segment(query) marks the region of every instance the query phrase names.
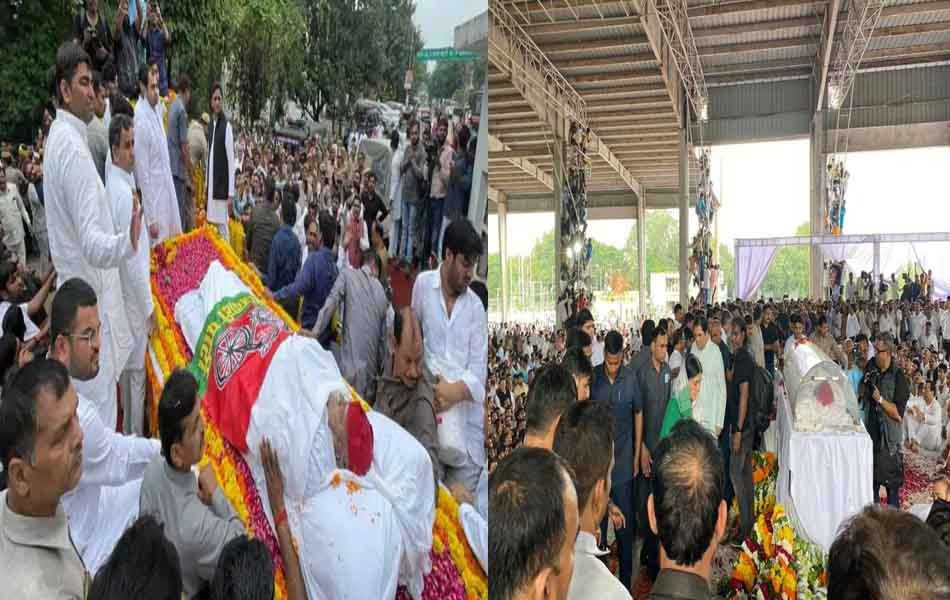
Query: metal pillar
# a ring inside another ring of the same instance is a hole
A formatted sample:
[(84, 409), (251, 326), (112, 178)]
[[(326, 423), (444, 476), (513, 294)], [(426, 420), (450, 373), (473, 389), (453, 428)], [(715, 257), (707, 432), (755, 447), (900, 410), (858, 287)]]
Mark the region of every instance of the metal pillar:
[(510, 298), (510, 287), (508, 267), (507, 228), (507, 197), (500, 195), (497, 204), (498, 228), (501, 269), (501, 303), (502, 321), (506, 322), (508, 318)]
[(645, 237), (646, 217), (646, 193), (645, 190), (637, 200), (637, 245), (639, 290), (638, 294), (639, 300), (639, 312), (641, 316), (646, 314), (648, 287), (646, 268), (646, 241)]
[(679, 195), (679, 301), (686, 310), (689, 299), (689, 275), (688, 271), (689, 237), (688, 211), (689, 203), (689, 150), (686, 137), (686, 128), (681, 128), (680, 134), (679, 179), (680, 186)]
[(563, 197), (565, 176), (564, 169), (565, 150), (563, 144), (559, 139), (555, 138), (553, 145), (553, 157), (554, 208), (555, 272), (554, 274), (556, 301), (560, 299), (562, 289), (561, 276), (562, 266), (565, 259), (561, 233), (563, 208), (564, 201)]
[[(809, 163), (810, 183), (810, 235), (819, 235), (824, 233), (824, 183), (825, 163), (823, 151), (824, 147), (824, 111), (818, 111), (813, 118), (810, 135), (810, 159)], [(809, 296), (814, 299), (822, 296), (822, 275), (823, 259), (820, 249), (817, 245), (810, 245)]]

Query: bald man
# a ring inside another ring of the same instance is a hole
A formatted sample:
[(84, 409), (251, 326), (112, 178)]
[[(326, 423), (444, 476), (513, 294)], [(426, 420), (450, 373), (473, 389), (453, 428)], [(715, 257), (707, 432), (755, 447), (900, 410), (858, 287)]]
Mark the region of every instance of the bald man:
[(393, 329), (389, 334), (390, 355), (384, 365), (383, 375), (378, 379), (376, 401), (373, 409), (390, 418), (414, 436), (426, 449), (432, 462), (436, 491), (443, 478), (443, 468), (439, 459), (439, 447), (433, 388), (424, 375), (422, 330), (419, 321), (410, 307), (405, 307), (395, 314)]

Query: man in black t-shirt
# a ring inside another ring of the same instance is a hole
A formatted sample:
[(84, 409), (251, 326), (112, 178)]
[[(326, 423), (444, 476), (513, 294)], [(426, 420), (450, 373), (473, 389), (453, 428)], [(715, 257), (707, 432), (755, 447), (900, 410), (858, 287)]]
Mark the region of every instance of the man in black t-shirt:
[(875, 492), (882, 485), (886, 488), (889, 506), (900, 507), (899, 490), (904, 480), (904, 469), (901, 450), (903, 434), (902, 423), (910, 392), (907, 380), (893, 359), (894, 343), (889, 333), (879, 334), (875, 341), (876, 354), (874, 360), (868, 362), (864, 378), (864, 401), (867, 408), (866, 427), (872, 441), (873, 455), (873, 480)]
[(729, 474), (739, 506), (740, 516), (740, 525), (736, 540), (740, 543), (750, 535), (754, 520), (753, 508), (754, 502), (754, 491), (752, 473), (752, 452), (755, 441), (755, 433), (751, 418), (749, 396), (750, 384), (755, 368), (755, 362), (748, 348), (748, 331), (741, 319), (734, 322), (731, 343), (733, 349), (732, 372), (732, 379), (727, 388), (726, 421), (732, 423), (730, 433), (730, 470)]
[(92, 68), (96, 71), (102, 72), (104, 66), (112, 57), (113, 42), (110, 30), (103, 16), (99, 11), (98, 0), (85, 0), (85, 8), (77, 13), (73, 22), (73, 33), (75, 43), (83, 48), (92, 59)]
[(774, 322), (774, 309), (771, 307), (766, 307), (763, 316), (762, 333), (765, 352), (765, 365), (770, 374), (774, 375), (776, 363), (776, 354), (781, 351), (781, 334), (778, 328)]

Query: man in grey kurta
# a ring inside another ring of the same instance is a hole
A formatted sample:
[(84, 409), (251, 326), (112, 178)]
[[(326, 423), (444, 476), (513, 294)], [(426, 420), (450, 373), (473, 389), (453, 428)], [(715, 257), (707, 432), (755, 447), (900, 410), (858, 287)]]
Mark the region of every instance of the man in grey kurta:
[(343, 328), (343, 340), (340, 350), (339, 363), (342, 375), (364, 399), (374, 399), (376, 390), (376, 379), (380, 372), (387, 311), (389, 302), (378, 278), (380, 263), (378, 255), (372, 249), (362, 252), (362, 265), (360, 269), (345, 268), (339, 274), (318, 316), (312, 332), (318, 334), (325, 329), (337, 307), (343, 302), (342, 324)]
[(213, 578), (221, 550), (233, 538), (244, 534), (244, 527), (219, 486), (213, 494), (211, 505), (207, 507), (198, 497), (198, 482), (193, 472), (174, 469), (168, 465), (164, 457), (160, 455), (154, 458), (146, 470), (142, 485), (140, 501), (140, 514), (155, 514), (164, 525), (164, 533), (176, 548), (179, 554), (182, 570), (183, 591), (190, 598), (199, 593), (204, 582), (210, 582)]
[(200, 411), (197, 382), (188, 370), (176, 370), (166, 381), (159, 403), (158, 419), (162, 440), (163, 453), (154, 457), (146, 468), (140, 491), (140, 515), (152, 514), (164, 527), (164, 533), (177, 550), (181, 566), (183, 589), (187, 598), (191, 598), (200, 592), (203, 586), (212, 581), (222, 549), (231, 539), (244, 534), (244, 526), (229, 503), (210, 466), (206, 466), (197, 479), (192, 470), (203, 454), (203, 418)]

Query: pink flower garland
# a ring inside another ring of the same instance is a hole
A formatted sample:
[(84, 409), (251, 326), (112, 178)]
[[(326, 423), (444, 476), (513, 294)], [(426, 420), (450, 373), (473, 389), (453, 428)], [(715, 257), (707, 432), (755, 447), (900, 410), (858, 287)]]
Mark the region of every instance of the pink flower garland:
[(248, 509), (251, 527), (254, 532), (254, 537), (263, 541), (274, 558), (276, 567), (283, 571), (284, 566), (278, 543), (263, 508), (262, 501), (259, 494), (255, 493), (257, 489), (247, 464), (242, 456), (227, 440), (222, 437), (222, 443), (226, 453), (230, 456), (236, 466), (237, 474), (245, 493), (245, 502)]
[[(440, 553), (436, 553), (434, 549), (430, 551), (430, 557), (432, 564), (432, 570), (424, 579), (424, 589), (422, 595), (422, 600), (466, 600), (466, 591), (460, 574), (451, 557), (448, 546)], [(411, 600), (410, 596), (404, 587), (397, 589), (396, 600)]]

